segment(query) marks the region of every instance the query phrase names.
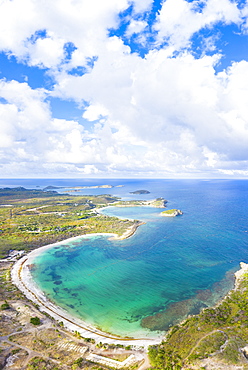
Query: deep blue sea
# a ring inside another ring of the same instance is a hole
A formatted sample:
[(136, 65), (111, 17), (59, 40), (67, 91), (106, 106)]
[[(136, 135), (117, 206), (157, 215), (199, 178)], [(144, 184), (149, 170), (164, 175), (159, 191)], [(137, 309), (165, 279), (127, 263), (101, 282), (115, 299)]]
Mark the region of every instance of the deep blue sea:
[[(147, 335), (155, 336), (189, 315), (198, 313), (201, 308), (213, 305), (233, 287), (233, 273), (238, 270), (240, 261), (248, 263), (248, 180), (159, 180), (95, 179), (79, 180), (23, 179), (21, 180), (0, 180), (0, 187), (21, 186), (28, 188), (42, 188), (49, 185), (65, 187), (57, 191), (63, 191), (71, 186), (114, 185), (112, 189), (83, 189), (78, 194), (111, 194), (126, 199), (151, 199), (162, 197), (168, 200), (167, 208), (177, 208), (183, 210), (183, 215), (174, 218), (160, 217), (161, 209), (146, 207), (121, 208), (109, 207), (104, 212), (109, 215), (142, 220), (147, 223), (139, 228), (134, 236), (122, 241), (110, 241), (107, 236), (88, 237), (72, 243), (66, 242), (45, 252), (35, 259), (36, 268), (33, 273), (34, 279), (50, 299), (73, 314), (106, 331), (121, 335), (130, 335), (136, 337)], [(150, 191), (148, 195), (134, 195), (129, 192), (143, 189)]]

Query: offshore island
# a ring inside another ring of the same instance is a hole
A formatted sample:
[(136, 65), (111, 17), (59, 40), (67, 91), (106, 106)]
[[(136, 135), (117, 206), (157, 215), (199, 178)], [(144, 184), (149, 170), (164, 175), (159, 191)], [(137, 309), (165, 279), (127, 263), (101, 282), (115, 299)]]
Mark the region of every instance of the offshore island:
[[(248, 345), (247, 341), (248, 335), (247, 323), (248, 311), (248, 265), (241, 263), (241, 269), (236, 274), (236, 286), (216, 307), (204, 309), (199, 315), (190, 317), (180, 324), (172, 327), (164, 339), (143, 341), (130, 338), (121, 338), (100, 332), (94, 328), (73, 322), (55, 307), (51, 306), (49, 302), (41, 300), (40, 292), (30, 289), (29, 283), (25, 276), (28, 270), (22, 275), (27, 258), (24, 254), (43, 245), (47, 248), (53, 244), (69, 238), (80, 237), (84, 234), (109, 232), (119, 238), (130, 237), (142, 222), (125, 220), (103, 215), (96, 210), (109, 205), (128, 206), (148, 206), (164, 208), (167, 202), (162, 198), (151, 201), (129, 201), (128, 204), (111, 196), (84, 196), (62, 195), (52, 191), (29, 190), (22, 188), (0, 189), (1, 235), (0, 244), (1, 258), (1, 284), (0, 293), (1, 315), (0, 343), (1, 349), (1, 368), (16, 369), (91, 369), (110, 368), (143, 369), (151, 368), (165, 369), (247, 369)], [(168, 210), (166, 214), (180, 215), (179, 210)], [(12, 284), (10, 272), (12, 268), (12, 280), (17, 286)], [(17, 284), (27, 284), (19, 289)], [(146, 354), (148, 345), (149, 362)]]

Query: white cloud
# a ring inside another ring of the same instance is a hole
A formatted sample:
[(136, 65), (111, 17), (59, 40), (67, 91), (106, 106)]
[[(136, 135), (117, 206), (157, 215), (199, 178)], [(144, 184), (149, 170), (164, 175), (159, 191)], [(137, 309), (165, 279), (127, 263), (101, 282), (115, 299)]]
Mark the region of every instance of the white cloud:
[[(220, 0), (196, 1), (189, 2), (185, 0), (166, 0), (163, 5), (157, 19), (157, 23), (154, 28), (158, 32), (157, 41), (161, 42), (165, 41), (176, 50), (190, 46), (191, 37), (197, 32), (206, 27), (211, 28), (215, 24), (222, 21), (224, 24), (237, 23), (241, 23), (240, 11), (235, 3), (228, 0)], [(202, 12), (196, 9), (199, 4), (203, 6)]]
[(48, 37), (44, 38), (39, 38), (35, 43), (28, 46), (29, 52), (29, 57), (28, 64), (31, 66), (38, 66), (48, 68), (53, 68), (60, 64), (64, 57), (64, 47), (65, 41), (62, 39), (57, 39), (52, 33)]
[[(0, 104), (1, 118), (1, 123), (0, 127), (1, 133), (1, 147), (6, 149), (2, 154), (2, 161), (22, 161), (24, 157), (28, 161), (33, 161), (39, 164), (49, 161), (52, 162), (61, 162), (61, 158), (66, 162), (77, 162), (79, 151), (83, 144), (83, 140), (90, 139), (87, 132), (76, 121), (70, 121), (54, 119), (51, 116), (49, 106), (44, 100), (46, 96), (42, 90), (33, 90), (25, 83), (19, 83), (15, 81), (7, 82), (2, 80), (0, 84), (0, 96), (6, 100), (7, 104)], [(53, 158), (54, 153), (58, 155)], [(82, 153), (80, 157), (82, 160)]]
[(126, 36), (129, 37), (133, 35), (133, 34), (137, 34), (141, 32), (146, 28), (147, 24), (147, 22), (146, 21), (142, 21), (132, 20), (129, 25), (126, 32)]
[(153, 1), (151, 0), (133, 0), (132, 2), (134, 5), (134, 9), (136, 13), (141, 13), (146, 11), (150, 9), (152, 6)]
[[(97, 64), (90, 74), (78, 78), (67, 76), (58, 81), (57, 93), (68, 98), (78, 99), (79, 94), (82, 98), (92, 102), (85, 114), (92, 111), (94, 119), (99, 118), (101, 110), (95, 114), (96, 106), (109, 113), (105, 124), (118, 131), (109, 135), (115, 143), (119, 142), (123, 150), (118, 152), (122, 164), (127, 163), (125, 159), (142, 158), (142, 160), (135, 160), (134, 168), (147, 169), (156, 167), (157, 171), (166, 171), (170, 168), (176, 171), (197, 171), (197, 169), (217, 168), (221, 163), (224, 157), (231, 159), (248, 155), (244, 144), (248, 139), (248, 132), (245, 121), (248, 116), (246, 100), (248, 93), (245, 82), (248, 71), (246, 62), (234, 64), (228, 71), (216, 74), (213, 66), (218, 62), (219, 56), (205, 56), (200, 59), (195, 59), (191, 54), (187, 53), (172, 59), (167, 57), (166, 50), (152, 51), (144, 60), (133, 54), (127, 54), (121, 47), (99, 56)], [(113, 163), (118, 164), (117, 157), (112, 156)], [(90, 113), (87, 119), (91, 119)]]
[[(126, 9), (129, 5), (128, 0), (107, 0), (103, 1), (95, 0), (90, 1), (86, 0), (58, 0), (41, 2), (38, 0), (24, 0), (20, 2), (19, 0), (2, 0), (0, 4), (1, 9), (0, 14), (0, 50), (2, 50), (16, 56), (19, 61), (25, 61), (31, 66), (36, 66), (50, 68), (57, 66), (63, 61), (64, 57), (63, 46), (68, 42), (74, 43), (80, 51), (75, 51), (75, 56), (72, 61), (67, 67), (75, 67), (75, 61), (85, 63), (86, 58), (95, 56), (101, 48), (101, 44), (105, 42), (107, 38), (108, 28), (114, 27), (118, 27), (118, 13)], [(47, 31), (46, 35), (41, 37), (39, 31)]]
[[(227, 0), (210, 0), (202, 1), (168, 0), (164, 2), (161, 11), (156, 20), (157, 44), (167, 41), (168, 45), (161, 49), (152, 48), (143, 59), (117, 36), (109, 37), (108, 30), (118, 26), (118, 15), (133, 3), (134, 8), (126, 36), (142, 33), (147, 25), (146, 19), (136, 15), (151, 9), (152, 0), (136, 0), (132, 2), (125, 0), (59, 0), (41, 2), (37, 0), (9, 1), (2, 0), (0, 4), (0, 48), (13, 54), (21, 61), (26, 61), (27, 65), (49, 68), (55, 82), (53, 90), (31, 89), (28, 83), (0, 80), (0, 96), (5, 100), (0, 105), (0, 154), (3, 174), (13, 171), (20, 175), (26, 173), (69, 174), (102, 175), (107, 171), (117, 175), (132, 173), (166, 176), (184, 174), (198, 175), (202, 173), (244, 174), (240, 163), (247, 163), (248, 119), (248, 62), (233, 63), (226, 71), (216, 73), (215, 67), (221, 57), (217, 50), (213, 56), (203, 55), (197, 60), (189, 48), (187, 52), (181, 50), (190, 45), (191, 37), (204, 28), (210, 28), (219, 22), (240, 24), (241, 14), (234, 2)], [(76, 101), (84, 110), (81, 115), (88, 123), (87, 128), (75, 120), (55, 119), (46, 100), (49, 96)], [(75, 46), (71, 60), (64, 63), (65, 54), (64, 47), (68, 42)], [(81, 76), (72, 75), (67, 72), (79, 66), (84, 66), (88, 72)], [(214, 37), (205, 40), (204, 52), (215, 50)], [(86, 64), (94, 56), (94, 66)], [(198, 5), (203, 6), (200, 12)], [(245, 16), (244, 8), (241, 15)]]
[(242, 29), (243, 33), (247, 35), (248, 31), (248, 3), (246, 2), (241, 10), (241, 14), (243, 22), (242, 27)]
[(13, 126), (15, 122), (17, 113), (17, 110), (15, 106), (8, 104), (1, 104), (0, 107), (0, 148), (10, 147), (13, 143)]
[(16, 1), (18, 0), (10, 1), (6, 0), (2, 0), (0, 4), (1, 9), (0, 14), (0, 49), (7, 51), (12, 51), (16, 55), (23, 55), (24, 49), (23, 41), (32, 35), (36, 30), (40, 28), (41, 24), (41, 20), (38, 16), (34, 1), (30, 0)]
[(89, 121), (93, 121), (97, 120), (102, 117), (107, 116), (109, 112), (108, 111), (103, 105), (95, 104), (97, 105), (91, 105), (88, 107), (86, 109), (83, 115), (83, 118), (87, 119)]

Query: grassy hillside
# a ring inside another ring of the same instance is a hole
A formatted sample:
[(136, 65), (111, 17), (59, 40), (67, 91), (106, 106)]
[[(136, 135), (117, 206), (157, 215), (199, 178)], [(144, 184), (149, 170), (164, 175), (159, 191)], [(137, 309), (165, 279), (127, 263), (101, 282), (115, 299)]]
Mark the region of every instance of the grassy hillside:
[[(248, 369), (248, 364), (247, 355), (245, 356), (244, 348), (248, 345), (248, 274), (245, 274), (236, 289), (231, 291), (229, 294), (220, 304), (213, 308), (204, 309), (199, 315), (189, 318), (180, 325), (174, 326), (170, 331), (166, 339), (160, 345), (150, 347), (149, 352), (150, 361), (152, 365), (152, 369), (169, 369), (173, 370), (182, 369), (228, 369), (235, 368), (230, 366), (240, 365), (242, 369)], [(212, 367), (205, 367), (208, 361), (215, 365)]]

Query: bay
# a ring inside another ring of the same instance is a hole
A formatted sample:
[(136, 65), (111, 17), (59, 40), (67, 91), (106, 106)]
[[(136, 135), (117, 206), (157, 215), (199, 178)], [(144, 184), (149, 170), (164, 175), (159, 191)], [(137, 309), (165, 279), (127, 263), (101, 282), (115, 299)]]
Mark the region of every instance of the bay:
[[(123, 199), (153, 199), (161, 196), (168, 200), (168, 209), (177, 208), (183, 210), (183, 215), (175, 218), (160, 217), (161, 210), (147, 207), (135, 207), (127, 208), (109, 207), (103, 211), (107, 214), (125, 218), (139, 219), (145, 222), (131, 238), (121, 241), (110, 241), (107, 236), (96, 236), (84, 238), (72, 243), (65, 242), (58, 246), (47, 250), (36, 258), (35, 263), (36, 267), (32, 273), (36, 282), (51, 300), (75, 315), (105, 331), (124, 336), (156, 336), (187, 316), (199, 312), (201, 308), (213, 305), (233, 287), (233, 272), (237, 270), (241, 261), (248, 263), (248, 229), (246, 212), (248, 204), (248, 180), (130, 180), (126, 179), (56, 180), (47, 179), (37, 180), (22, 180), (14, 180), (18, 186), (28, 187), (49, 185), (66, 187), (110, 184), (115, 187), (108, 189), (81, 189), (78, 194), (110, 194), (119, 196)], [(129, 192), (141, 189), (149, 190), (150, 194), (134, 195)], [(1, 180), (2, 185), (7, 180)], [(10, 186), (14, 185), (8, 179)]]

